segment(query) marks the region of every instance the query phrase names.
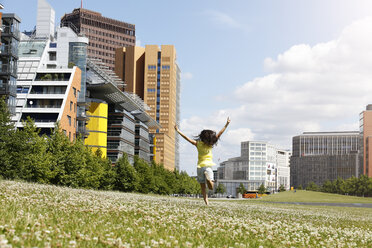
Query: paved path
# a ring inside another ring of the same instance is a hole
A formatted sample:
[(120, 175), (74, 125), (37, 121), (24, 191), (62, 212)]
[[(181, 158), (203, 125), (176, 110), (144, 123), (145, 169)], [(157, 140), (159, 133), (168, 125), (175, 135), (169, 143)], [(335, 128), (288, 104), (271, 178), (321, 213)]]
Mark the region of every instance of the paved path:
[(327, 206), (344, 207), (351, 207), (368, 208), (372, 208), (372, 203), (325, 203), (307, 202), (274, 202), (264, 201), (262, 202), (272, 203), (287, 204), (302, 205), (306, 205), (323, 206)]
[[(321, 206), (325, 206), (344, 207), (349, 207), (368, 208), (372, 208), (372, 203), (328, 203), (308, 202), (280, 202), (264, 201), (260, 201), (258, 202), (273, 203), (283, 204), (302, 205), (306, 205)], [(241, 198), (210, 198), (208, 199), (219, 200), (245, 200), (249, 201), (251, 199)]]

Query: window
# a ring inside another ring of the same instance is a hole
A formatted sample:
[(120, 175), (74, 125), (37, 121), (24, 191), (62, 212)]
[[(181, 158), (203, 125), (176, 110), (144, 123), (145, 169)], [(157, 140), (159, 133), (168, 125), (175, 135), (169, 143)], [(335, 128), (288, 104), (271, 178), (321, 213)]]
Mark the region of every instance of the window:
[(148, 65), (148, 70), (156, 70), (156, 65)]
[(68, 120), (69, 124), (70, 127), (71, 125), (71, 116), (67, 115)]
[(29, 87), (28, 86), (26, 87), (19, 86), (18, 88), (17, 86), (17, 93), (28, 93)]
[(73, 93), (76, 98), (76, 88), (73, 87)]
[(56, 52), (49, 52), (49, 60), (52, 61), (56, 61)]
[(70, 101), (70, 111), (72, 111), (73, 107), (73, 103), (74, 102)]

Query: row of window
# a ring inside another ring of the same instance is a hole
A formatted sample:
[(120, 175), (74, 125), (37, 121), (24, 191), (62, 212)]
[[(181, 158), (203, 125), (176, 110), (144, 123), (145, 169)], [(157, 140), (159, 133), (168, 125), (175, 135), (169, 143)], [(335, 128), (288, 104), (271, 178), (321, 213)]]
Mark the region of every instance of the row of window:
[(250, 155), (259, 155), (266, 156), (266, 152), (250, 152)]
[(156, 70), (156, 65), (148, 65), (148, 70)]
[(107, 44), (110, 44), (114, 46), (123, 47), (127, 46), (130, 41), (130, 43), (134, 42), (134, 40), (126, 38), (126, 40), (128, 43), (117, 42), (116, 40), (114, 41), (115, 40), (106, 39), (94, 36), (88, 35), (89, 40), (94, 40), (99, 42), (103, 42)]
[[(123, 36), (116, 34), (111, 33), (102, 31), (95, 29), (86, 28), (82, 27), (81, 30), (93, 34), (100, 35), (104, 36), (121, 40), (128, 40), (128, 39), (123, 37)], [(99, 27), (103, 25), (105, 29), (112, 30), (117, 32), (117, 29), (118, 27), (112, 25), (99, 22), (97, 22)], [(127, 35), (134, 36), (135, 34), (134, 30), (130, 30), (122, 28), (119, 29), (121, 29), (120, 32)], [(82, 20), (83, 24), (85, 24), (92, 25), (94, 21), (93, 21), (83, 18)], [(129, 39), (130, 40), (128, 41), (134, 42), (134, 40)], [(92, 19), (94, 19), (97, 17), (92, 16)]]
[(89, 54), (100, 55), (108, 57), (115, 58), (115, 55), (111, 53), (103, 52), (105, 51), (100, 51), (93, 49), (88, 49), (88, 52)]

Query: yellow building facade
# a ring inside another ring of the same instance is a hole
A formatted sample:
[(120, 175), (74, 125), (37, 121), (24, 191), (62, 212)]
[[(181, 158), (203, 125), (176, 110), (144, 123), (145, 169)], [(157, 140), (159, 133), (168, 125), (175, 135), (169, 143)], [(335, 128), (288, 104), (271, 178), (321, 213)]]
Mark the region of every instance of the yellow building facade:
[(87, 123), (87, 128), (89, 132), (89, 136), (85, 140), (85, 144), (90, 147), (91, 147), (93, 152), (96, 152), (99, 148), (102, 153), (102, 157), (107, 157), (107, 142), (108, 110), (108, 104), (102, 101), (98, 100), (91, 99), (89, 109), (86, 113), (89, 119)]
[(156, 162), (164, 164), (164, 167), (170, 170), (178, 169), (179, 160), (178, 157), (178, 137), (174, 129), (174, 125), (179, 122), (179, 111), (180, 71), (176, 61), (176, 51), (173, 45), (163, 45), (160, 47), (157, 45), (148, 45), (144, 48), (140, 47), (135, 47), (117, 48), (116, 53), (115, 73), (126, 82), (126, 89), (124, 90), (138, 94), (150, 108), (148, 114), (161, 125), (161, 129), (151, 128), (148, 130), (156, 137), (156, 145), (154, 151)]

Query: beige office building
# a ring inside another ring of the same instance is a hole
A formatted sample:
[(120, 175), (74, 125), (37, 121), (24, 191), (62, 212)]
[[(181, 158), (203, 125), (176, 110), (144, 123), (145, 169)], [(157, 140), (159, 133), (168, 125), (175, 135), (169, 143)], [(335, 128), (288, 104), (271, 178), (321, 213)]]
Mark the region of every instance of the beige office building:
[(156, 45), (146, 45), (145, 48), (141, 47), (126, 47), (116, 49), (115, 66), (115, 72), (126, 84), (125, 91), (132, 92), (140, 96), (151, 109), (148, 114), (161, 125), (161, 129), (149, 129), (150, 133), (154, 134), (156, 140), (155, 144), (154, 159), (157, 163), (163, 163), (164, 167), (171, 170), (179, 168), (178, 135), (175, 134), (174, 125), (179, 122), (180, 114), (179, 115), (180, 91), (180, 70), (176, 62), (176, 51), (173, 45), (162, 45), (160, 48)]

